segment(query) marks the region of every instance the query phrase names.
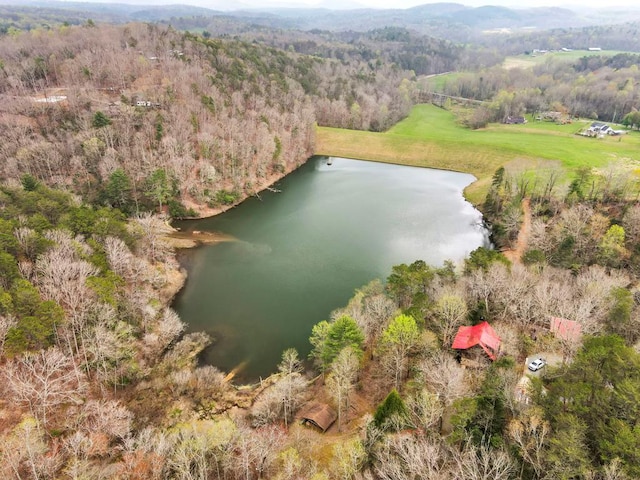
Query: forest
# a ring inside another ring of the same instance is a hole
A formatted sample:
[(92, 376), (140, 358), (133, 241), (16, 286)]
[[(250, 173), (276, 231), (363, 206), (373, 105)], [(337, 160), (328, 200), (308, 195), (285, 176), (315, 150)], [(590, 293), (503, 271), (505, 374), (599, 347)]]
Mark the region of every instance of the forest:
[[(443, 83), (443, 93), (479, 101), (472, 114), (477, 129), (508, 116), (552, 111), (639, 126), (637, 55), (595, 56), (573, 62), (549, 60), (530, 68), (502, 68), (506, 49), (464, 45), (394, 26), (365, 32), (285, 31), (262, 27), (232, 35), (182, 31), (167, 25), (132, 23), (116, 25), (81, 19), (77, 24), (6, 30), (0, 38), (0, 415), (0, 471), (9, 479), (419, 479), (631, 479), (640, 477), (640, 291), (640, 208), (635, 171), (613, 163), (601, 172), (587, 167), (568, 172), (521, 172), (508, 164), (495, 171), (483, 209), (496, 249), (478, 248), (461, 264), (428, 265), (422, 260), (395, 266), (384, 281), (376, 280), (358, 289), (348, 303), (332, 312), (310, 332), (310, 358), (286, 349), (275, 374), (255, 385), (235, 385), (228, 374), (198, 361), (211, 339), (188, 329), (169, 305), (186, 280), (169, 239), (169, 219), (215, 214), (262, 190), (306, 161), (314, 153), (315, 125), (383, 132), (406, 116), (429, 84), (423, 75), (456, 71)], [(463, 352), (450, 348), (459, 328), (488, 322), (502, 341), (494, 360), (478, 347)], [(334, 409), (337, 420), (326, 433), (300, 423), (300, 416), (310, 401), (322, 401)], [(550, 330), (552, 317), (579, 324), (581, 335), (562, 336)], [(527, 374), (527, 360), (544, 352), (547, 364), (538, 374)]]
[(483, 70), (479, 73), (462, 73), (446, 83), (442, 91), (450, 95), (486, 101), (486, 105), (476, 112), (477, 117), (500, 122), (509, 115), (522, 115), (526, 112), (536, 115), (546, 111), (556, 111), (566, 115), (610, 122), (622, 122), (625, 116), (633, 112), (638, 104), (640, 93), (638, 88), (640, 77), (637, 64), (640, 56), (634, 53), (622, 53), (607, 57), (584, 57), (575, 63), (569, 62), (559, 57), (554, 57), (529, 69), (505, 69), (498, 66)]
[(268, 186), (276, 178), (302, 164), (313, 152), (314, 124), (363, 129), (383, 130), (407, 114), (412, 102), (413, 74), (386, 64), (376, 65), (359, 58), (338, 61), (288, 53), (267, 46), (243, 41), (206, 38), (155, 25), (98, 26), (88, 24), (81, 27), (61, 27), (55, 31), (36, 31), (4, 38), (0, 46), (4, 81), (0, 88), (3, 144), (0, 153), (2, 178), (17, 178), (27, 173), (49, 185), (71, 188), (90, 202), (99, 202), (129, 211), (169, 206), (174, 217), (185, 216), (191, 207), (214, 208), (233, 203)]

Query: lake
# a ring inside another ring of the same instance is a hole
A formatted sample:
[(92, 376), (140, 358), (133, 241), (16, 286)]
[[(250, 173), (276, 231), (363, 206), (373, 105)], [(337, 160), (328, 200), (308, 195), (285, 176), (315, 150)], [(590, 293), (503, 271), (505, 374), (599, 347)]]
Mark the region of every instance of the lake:
[(392, 266), (421, 259), (437, 267), (447, 260), (459, 261), (479, 246), (489, 246), (488, 233), (482, 223), (482, 214), (463, 199), (462, 190), (475, 179), (468, 174), (337, 158), (313, 157), (302, 167), (274, 185), (275, 192), (267, 191), (218, 216), (201, 220), (180, 222), (175, 225), (186, 231), (195, 230), (219, 232), (236, 237), (234, 241), (205, 246), (181, 252), (181, 261), (188, 271), (188, 281), (172, 305), (192, 331), (207, 331), (215, 342), (205, 353), (203, 361), (228, 372), (242, 364), (236, 378), (237, 382), (250, 382), (276, 371), (283, 350), (294, 346), (304, 358), (310, 350), (308, 339), (313, 325), (329, 317), (332, 310), (344, 306), (357, 288), (376, 278), (384, 279), (390, 274)]

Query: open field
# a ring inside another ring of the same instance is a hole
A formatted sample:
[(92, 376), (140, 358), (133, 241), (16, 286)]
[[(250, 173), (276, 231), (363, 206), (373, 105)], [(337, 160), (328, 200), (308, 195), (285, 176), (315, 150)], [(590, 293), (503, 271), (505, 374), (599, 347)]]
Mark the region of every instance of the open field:
[(492, 124), (487, 128), (473, 131), (458, 125), (451, 113), (431, 105), (416, 105), (409, 116), (385, 133), (376, 133), (321, 127), (317, 128), (316, 154), (377, 161), (466, 172), (474, 175), (479, 179), (465, 191), (466, 197), (475, 204), (483, 202), (493, 174), (499, 167), (517, 164), (519, 169), (540, 169), (552, 164), (560, 164), (566, 169), (567, 175), (581, 167), (603, 167), (615, 160), (623, 160), (640, 166), (640, 134), (633, 132), (623, 136), (598, 139), (574, 135), (590, 121), (577, 122), (567, 125), (557, 125), (546, 122), (533, 122), (523, 125)]
[(442, 92), (447, 83), (455, 80), (460, 77), (461, 73), (459, 72), (450, 72), (446, 73), (431, 75), (424, 77), (425, 84), (428, 88), (428, 90), (438, 92)]
[(574, 50), (566, 52), (562, 51), (550, 52), (543, 54), (539, 53), (535, 55), (520, 55), (507, 57), (502, 66), (507, 69), (516, 68), (529, 68), (550, 60), (561, 60), (569, 62), (577, 60), (585, 56), (613, 56), (617, 54), (630, 52), (610, 50), (595, 51), (583, 50)]

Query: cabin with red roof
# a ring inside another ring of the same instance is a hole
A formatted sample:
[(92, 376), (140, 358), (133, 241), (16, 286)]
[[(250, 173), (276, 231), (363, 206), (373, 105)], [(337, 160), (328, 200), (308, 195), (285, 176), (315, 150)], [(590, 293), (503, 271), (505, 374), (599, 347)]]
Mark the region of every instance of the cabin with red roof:
[(481, 323), (473, 326), (461, 326), (458, 331), (456, 336), (453, 341), (452, 348), (465, 350), (475, 346), (480, 345), (489, 357), (493, 360), (495, 360), (500, 347), (501, 340), (489, 323), (485, 321)]

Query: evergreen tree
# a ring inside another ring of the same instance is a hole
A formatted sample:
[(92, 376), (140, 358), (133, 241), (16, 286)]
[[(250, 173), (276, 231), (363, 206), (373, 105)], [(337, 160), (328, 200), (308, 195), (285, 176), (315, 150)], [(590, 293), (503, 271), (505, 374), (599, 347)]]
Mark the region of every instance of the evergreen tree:
[(101, 111), (97, 111), (94, 115), (92, 121), (92, 126), (95, 128), (101, 128), (107, 126), (111, 124), (111, 120)]
[(396, 389), (394, 387), (385, 399), (377, 408), (374, 414), (374, 423), (376, 427), (392, 430), (396, 430), (404, 426), (407, 414), (407, 409), (404, 402)]

